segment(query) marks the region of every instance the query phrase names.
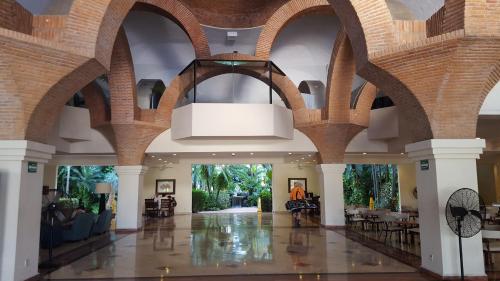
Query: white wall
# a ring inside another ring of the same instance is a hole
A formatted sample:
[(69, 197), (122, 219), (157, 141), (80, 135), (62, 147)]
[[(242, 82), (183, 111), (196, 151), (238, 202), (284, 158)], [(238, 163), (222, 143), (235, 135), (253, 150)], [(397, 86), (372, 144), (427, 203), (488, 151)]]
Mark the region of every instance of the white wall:
[(169, 85), (170, 81), (195, 58), (194, 49), (186, 33), (176, 24), (170, 20), (162, 16), (150, 12), (138, 11), (132, 11), (126, 18), (123, 24), (125, 29), (131, 50), (134, 67), (136, 82), (138, 82), (142, 79), (161, 79), (165, 85)]
[(480, 115), (500, 115), (500, 82), (495, 85), (495, 86), (490, 92), (487, 96), (480, 110)]
[(411, 10), (417, 20), (425, 20), (432, 16), (432, 15), (444, 5), (444, 0), (397, 0), (399, 1), (405, 5)]
[(498, 168), (498, 164), (483, 162), (478, 161), (477, 166), (478, 187), (478, 191), (485, 204), (489, 205), (489, 204), (498, 202), (498, 200), (500, 197), (500, 186), (497, 177)]
[(55, 165), (45, 164), (44, 168), (43, 181), (43, 185), (45, 186), (49, 186), (50, 189), (55, 189), (56, 187), (57, 169), (57, 165)]
[(197, 103), (174, 109), (172, 119), (172, 139), (201, 138), (242, 137), (266, 137), (292, 139), (294, 134), (292, 111), (281, 106), (266, 104), (238, 104), (216, 103), (209, 104), (205, 103)]
[(280, 32), (272, 48), (271, 56), (271, 60), (279, 66), (294, 83), (297, 87), (302, 80), (319, 80), (326, 86), (326, 78), (334, 42), (340, 27), (340, 22), (336, 16), (328, 15), (307, 15), (309, 16), (299, 18), (293, 21)]
[(156, 179), (176, 179), (176, 191), (175, 196), (177, 203), (175, 210), (176, 214), (183, 213), (192, 213), (192, 190), (191, 167), (191, 163), (182, 163), (178, 164), (169, 165), (170, 168), (164, 169), (157, 167), (150, 167), (144, 177), (144, 194), (143, 198), (151, 198), (155, 196)]
[(17, 0), (18, 4), (19, 3), (34, 15), (46, 14), (47, 15), (61, 15), (68, 14), (72, 5), (73, 0)]
[[(247, 28), (240, 29), (236, 28), (221, 28), (206, 26), (202, 26), (205, 32), (207, 37), (210, 50), (212, 55), (224, 53), (231, 53), (234, 51), (245, 54), (255, 55), (256, 42), (263, 27)], [(236, 31), (238, 34), (237, 38), (233, 41), (226, 40), (228, 30), (229, 31)]]
[(55, 146), (57, 152), (85, 154), (114, 154), (114, 149), (104, 136), (99, 132), (90, 127), (90, 114), (88, 109), (68, 106), (65, 106), (49, 137), (48, 143)]
[(314, 165), (300, 167), (295, 164), (273, 164), (273, 177), (272, 181), (273, 191), (273, 212), (282, 212), (286, 211), (285, 204), (289, 199), (288, 186), (288, 178), (307, 178), (307, 191), (312, 192), (316, 195), (319, 195), (319, 191), (318, 174)]
[(397, 138), (399, 135), (399, 126), (398, 109), (395, 105), (391, 107), (389, 107), (371, 110), (370, 114), (370, 118), (368, 132), (368, 138), (372, 140), (383, 139)]
[(418, 209), (418, 203), (417, 199), (413, 195), (413, 191), (416, 187), (416, 178), (415, 163), (409, 163), (407, 164), (400, 164), (397, 166), (398, 170), (398, 175), (400, 194), (400, 201), (402, 207), (408, 207), (414, 209)]

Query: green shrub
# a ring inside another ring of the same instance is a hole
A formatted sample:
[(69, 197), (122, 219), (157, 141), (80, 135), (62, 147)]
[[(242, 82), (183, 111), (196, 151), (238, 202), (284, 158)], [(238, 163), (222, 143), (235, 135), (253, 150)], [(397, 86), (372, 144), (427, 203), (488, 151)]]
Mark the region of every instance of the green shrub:
[(205, 203), (205, 209), (203, 210), (210, 211), (216, 211), (226, 209), (230, 207), (230, 197), (228, 192), (224, 191), (220, 191), (217, 201), (216, 198), (216, 193), (212, 193), (207, 196)]
[(250, 195), (249, 194), (247, 203), (248, 207), (253, 207), (257, 206), (257, 201), (259, 197), (260, 196), (256, 193), (254, 193)]
[(272, 212), (272, 195), (271, 191), (267, 190), (263, 190), (260, 194), (261, 202), (261, 208), (263, 212)]
[(79, 203), (79, 199), (77, 198), (60, 198), (58, 202), (60, 208), (63, 209), (74, 209), (78, 207)]
[(215, 199), (215, 195), (211, 194), (209, 194), (206, 198), (205, 205), (203, 211), (216, 211), (220, 210), (218, 204)]
[(199, 213), (197, 212), (202, 211), (205, 209), (206, 203), (208, 197), (208, 193), (206, 191), (194, 189), (192, 191), (192, 212), (195, 213)]
[(219, 195), (218, 202), (217, 202), (220, 209), (226, 209), (231, 207), (230, 196), (230, 194), (229, 193), (225, 191), (221, 191)]

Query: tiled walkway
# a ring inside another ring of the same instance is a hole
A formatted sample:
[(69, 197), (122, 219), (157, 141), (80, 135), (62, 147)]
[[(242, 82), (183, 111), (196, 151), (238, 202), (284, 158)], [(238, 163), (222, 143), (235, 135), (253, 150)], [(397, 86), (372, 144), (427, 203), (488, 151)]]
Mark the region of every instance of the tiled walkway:
[(219, 214), (177, 215), (173, 218), (150, 219), (142, 232), (130, 234), (114, 243), (57, 270), (44, 278), (55, 280), (64, 279), (87, 279), (98, 278), (104, 280), (114, 278), (149, 280), (167, 279), (174, 280), (200, 280), (199, 276), (205, 276), (204, 280), (248, 280), (253, 279), (278, 281), (284, 280), (430, 280), (423, 277), (413, 268), (346, 238), (336, 232), (320, 228), (310, 220), (300, 228), (292, 228), (290, 215), (286, 214), (225, 213)]

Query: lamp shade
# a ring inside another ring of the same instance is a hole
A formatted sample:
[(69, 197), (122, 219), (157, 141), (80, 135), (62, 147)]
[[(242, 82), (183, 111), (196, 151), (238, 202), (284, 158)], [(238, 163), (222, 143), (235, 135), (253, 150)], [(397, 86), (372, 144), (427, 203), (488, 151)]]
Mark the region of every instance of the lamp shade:
[(96, 184), (95, 193), (100, 194), (104, 194), (111, 193), (112, 187), (110, 183), (98, 183)]

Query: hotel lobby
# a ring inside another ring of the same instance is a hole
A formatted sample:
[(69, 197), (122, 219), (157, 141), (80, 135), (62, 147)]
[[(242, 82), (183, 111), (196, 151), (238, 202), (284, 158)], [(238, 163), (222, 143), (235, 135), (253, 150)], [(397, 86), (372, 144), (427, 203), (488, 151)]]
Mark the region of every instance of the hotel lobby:
[[(500, 0), (13, 0), (0, 1), (0, 280), (293, 280), (500, 280), (500, 195)], [(304, 195), (293, 197), (297, 187)]]

